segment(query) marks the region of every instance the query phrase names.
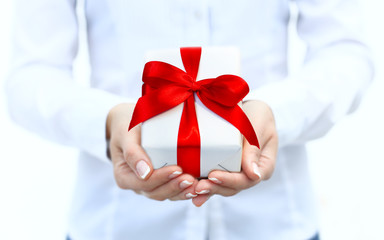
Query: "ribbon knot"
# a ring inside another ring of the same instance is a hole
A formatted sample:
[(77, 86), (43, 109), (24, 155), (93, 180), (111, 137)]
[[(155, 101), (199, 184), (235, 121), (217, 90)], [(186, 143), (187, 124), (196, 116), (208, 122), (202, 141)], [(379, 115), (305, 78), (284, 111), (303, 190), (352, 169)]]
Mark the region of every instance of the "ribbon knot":
[(201, 52), (201, 48), (181, 48), (180, 51), (183, 63), (186, 71), (180, 69), (167, 63), (156, 61), (146, 63), (143, 73), (143, 95), (136, 104), (130, 125), (129, 130), (138, 124), (147, 120), (180, 104), (184, 103), (179, 129), (177, 147), (177, 164), (182, 167), (183, 171), (196, 177), (200, 177), (200, 136), (197, 118), (195, 108), (194, 92), (205, 106), (229, 122), (241, 132), (251, 145), (259, 146), (258, 140), (254, 131), (252, 125), (246, 115), (237, 104), (244, 98), (249, 91), (247, 83), (240, 77), (233, 75), (222, 75), (215, 78), (196, 81), (200, 60)]
[(198, 82), (193, 81), (191, 86), (191, 90), (194, 92), (198, 92), (200, 90), (201, 86)]

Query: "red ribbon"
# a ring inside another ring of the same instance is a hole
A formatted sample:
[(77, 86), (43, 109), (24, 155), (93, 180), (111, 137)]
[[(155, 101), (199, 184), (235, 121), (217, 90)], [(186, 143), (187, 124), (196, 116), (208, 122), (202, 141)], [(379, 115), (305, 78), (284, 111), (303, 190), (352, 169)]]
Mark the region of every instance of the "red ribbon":
[(143, 75), (143, 95), (136, 104), (130, 125), (129, 130), (138, 124), (147, 120), (180, 104), (184, 103), (182, 115), (179, 128), (177, 148), (177, 162), (184, 172), (192, 175), (195, 177), (200, 177), (200, 136), (197, 118), (196, 116), (194, 94), (194, 92), (205, 106), (229, 122), (241, 132), (251, 145), (259, 146), (258, 140), (252, 125), (246, 115), (237, 104), (248, 94), (249, 88), (244, 79), (234, 75), (223, 75), (213, 78), (196, 81), (200, 61), (201, 51), (201, 47), (190, 47), (188, 48), (181, 48), (180, 51), (185, 71), (166, 63), (158, 61), (152, 61), (145, 64)]

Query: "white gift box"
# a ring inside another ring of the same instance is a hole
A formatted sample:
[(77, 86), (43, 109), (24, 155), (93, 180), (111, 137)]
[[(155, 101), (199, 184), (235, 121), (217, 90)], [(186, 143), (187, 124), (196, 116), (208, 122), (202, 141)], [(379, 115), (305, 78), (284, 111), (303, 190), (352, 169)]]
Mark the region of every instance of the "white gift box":
[[(224, 170), (234, 172), (239, 172), (241, 168), (242, 146), (242, 136), (238, 129), (203, 105), (195, 93), (195, 105), (201, 141), (200, 168), (200, 177), (207, 177), (210, 171), (214, 170)], [(177, 165), (177, 141), (183, 103), (146, 121), (142, 125), (142, 134), (141, 143), (146, 152), (149, 156), (155, 169), (170, 165)], [(238, 49), (233, 47), (208, 47), (202, 49), (199, 69), (197, 77), (197, 81), (208, 78), (215, 78), (224, 74), (240, 75), (240, 55)], [(145, 57), (146, 62), (153, 61), (160, 61), (168, 63), (185, 71), (180, 53), (180, 49), (168, 49), (170, 50), (149, 51)]]

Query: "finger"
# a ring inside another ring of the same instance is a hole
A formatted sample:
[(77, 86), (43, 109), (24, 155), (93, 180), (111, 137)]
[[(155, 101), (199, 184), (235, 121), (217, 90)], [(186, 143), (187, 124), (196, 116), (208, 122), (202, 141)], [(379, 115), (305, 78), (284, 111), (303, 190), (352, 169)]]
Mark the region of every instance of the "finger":
[[(153, 190), (145, 193), (146, 196), (152, 199), (159, 200), (161, 201), (167, 199), (179, 200), (183, 200), (188, 199), (187, 192), (189, 192), (193, 193), (193, 187), (191, 190), (191, 188), (195, 182), (195, 178), (188, 174), (184, 174), (164, 184), (159, 186)], [(181, 193), (186, 192), (183, 194)]]
[[(245, 189), (256, 184), (256, 182), (249, 178), (247, 176), (244, 172), (234, 173), (236, 172), (216, 171), (212, 171), (208, 176), (208, 178), (211, 182), (216, 184), (216, 185), (237, 190), (237, 191)], [(199, 190), (201, 189), (196, 189)]]
[(224, 187), (226, 186), (216, 184), (212, 182), (209, 180), (200, 180), (197, 184), (195, 188), (195, 192), (200, 196), (203, 195), (207, 195), (211, 196), (215, 194), (218, 194), (224, 196), (231, 196), (235, 194), (241, 190), (242, 189), (238, 190), (234, 188)]
[(202, 206), (204, 203), (208, 201), (210, 197), (216, 194), (224, 196), (232, 196), (239, 192), (237, 190), (221, 186), (211, 182), (208, 180), (200, 180), (198, 184), (195, 189), (197, 196), (192, 199), (193, 204), (198, 207)]
[(143, 191), (151, 191), (168, 182), (182, 174), (182, 169), (178, 166), (174, 165), (161, 168), (153, 171), (152, 175), (145, 180), (138, 178), (136, 173), (130, 168), (124, 159), (119, 162), (114, 164), (114, 172), (116, 181), (119, 187), (125, 189), (129, 189)]
[(192, 203), (197, 207), (199, 207), (209, 200), (210, 196), (212, 196), (212, 188), (214, 184), (210, 183), (209, 180), (200, 180), (195, 187), (195, 191), (196, 197), (195, 196), (192, 200)]
[(192, 185), (186, 188), (181, 192), (178, 194), (170, 198), (170, 200), (174, 201), (179, 200), (186, 200), (191, 199), (195, 197), (197, 197), (197, 193), (196, 195), (194, 188), (195, 190), (196, 185), (198, 182), (195, 178), (194, 181)]
[(203, 204), (209, 200), (210, 196), (211, 195), (206, 194), (204, 195), (199, 195), (192, 199), (192, 203), (197, 207), (199, 207), (203, 205)]
[(182, 200), (187, 200), (192, 199), (198, 196), (195, 192), (194, 189), (194, 187), (195, 183), (190, 187), (189, 187), (177, 195), (174, 196), (170, 198), (169, 199), (173, 201)]

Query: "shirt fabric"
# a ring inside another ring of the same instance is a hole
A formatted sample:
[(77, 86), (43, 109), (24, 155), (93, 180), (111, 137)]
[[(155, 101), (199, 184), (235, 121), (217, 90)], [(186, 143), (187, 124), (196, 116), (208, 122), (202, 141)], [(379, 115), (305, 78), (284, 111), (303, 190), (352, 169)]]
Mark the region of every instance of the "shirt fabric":
[[(287, 44), (290, 0), (240, 0), (236, 1), (202, 0), (171, 0), (159, 1), (99, 0), (85, 1), (85, 12), (91, 69), (90, 87), (84, 87), (73, 80), (72, 65), (77, 52), (79, 32), (75, 0), (15, 0), (16, 13), (13, 64), (7, 87), (10, 113), (14, 120), (23, 126), (51, 140), (81, 149), (77, 180), (71, 212), (69, 234), (74, 240), (135, 239), (242, 239), (293, 240), (308, 239), (318, 231), (314, 201), (309, 177), (305, 142), (324, 135), (338, 119), (355, 109), (372, 76), (372, 66), (368, 51), (361, 38), (361, 26), (360, 10), (356, 0), (297, 0), (292, 2), (298, 6), (297, 32), (308, 48), (302, 68), (294, 75), (287, 75)], [(105, 121), (109, 110), (120, 102), (133, 102), (139, 97), (144, 54), (147, 50), (179, 47), (181, 46), (237, 46), (241, 52), (242, 76), (253, 89), (245, 100), (258, 99), (269, 104), (275, 116), (279, 139), (279, 151), (275, 170), (271, 179), (231, 197), (214, 196), (199, 209), (189, 201), (154, 201), (128, 190), (120, 190), (114, 182), (112, 165), (105, 155)]]

